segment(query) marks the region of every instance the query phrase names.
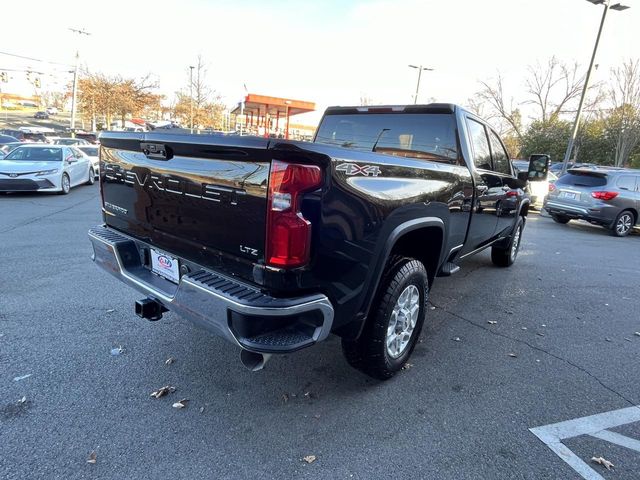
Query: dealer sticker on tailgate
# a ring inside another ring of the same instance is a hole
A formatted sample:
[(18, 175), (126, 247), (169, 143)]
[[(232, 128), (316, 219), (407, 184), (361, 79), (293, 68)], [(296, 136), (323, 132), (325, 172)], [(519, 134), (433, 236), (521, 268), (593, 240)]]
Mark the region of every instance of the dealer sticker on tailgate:
[(179, 263), (177, 259), (157, 250), (151, 248), (151, 260), (152, 272), (156, 273), (165, 278), (175, 283), (179, 283)]

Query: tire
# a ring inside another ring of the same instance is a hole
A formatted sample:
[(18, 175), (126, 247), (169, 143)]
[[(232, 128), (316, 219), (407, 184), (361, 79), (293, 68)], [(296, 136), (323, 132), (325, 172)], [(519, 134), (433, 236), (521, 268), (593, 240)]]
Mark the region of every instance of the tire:
[(554, 222), (561, 224), (567, 224), (571, 219), (563, 215), (557, 214), (552, 214), (551, 217), (552, 218)]
[(89, 177), (86, 183), (88, 185), (94, 185), (95, 183), (95, 175), (93, 167), (90, 167), (89, 172)]
[(635, 222), (635, 217), (633, 213), (628, 210), (624, 210), (618, 214), (611, 228), (611, 231), (614, 236), (620, 237), (624, 237), (628, 235), (633, 229)]
[(356, 340), (342, 340), (342, 346), (344, 355), (350, 365), (372, 377), (381, 380), (390, 379), (405, 365), (417, 343), (424, 321), (429, 289), (427, 271), (422, 263), (414, 259), (393, 257), (386, 268), (368, 320), (360, 337)]
[(501, 267), (509, 267), (514, 263), (517, 257), (521, 243), (522, 236), (524, 228), (524, 221), (522, 217), (518, 217), (518, 220), (507, 245), (505, 246), (494, 245), (491, 250), (491, 258), (494, 265)]
[(62, 189), (60, 193), (61, 195), (65, 195), (69, 193), (71, 188), (70, 183), (70, 179), (67, 173), (63, 173), (61, 181), (61, 187)]

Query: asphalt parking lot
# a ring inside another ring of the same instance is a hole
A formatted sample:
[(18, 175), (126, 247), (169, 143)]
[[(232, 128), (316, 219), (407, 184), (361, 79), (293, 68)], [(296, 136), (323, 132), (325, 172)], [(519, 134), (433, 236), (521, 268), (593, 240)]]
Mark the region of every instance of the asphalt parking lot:
[[(272, 360), (263, 372), (250, 373), (241, 366), (236, 348), (170, 314), (155, 324), (135, 317), (132, 303), (140, 296), (93, 265), (86, 230), (100, 221), (98, 185), (74, 188), (70, 195), (0, 195), (0, 479), (297, 478), (577, 479), (582, 478), (633, 479), (640, 478), (640, 452), (581, 432), (561, 442), (600, 477), (582, 476), (529, 429), (589, 416), (640, 405), (640, 281), (640, 234), (615, 239), (602, 229), (582, 222), (561, 226), (538, 214), (530, 215), (520, 256), (512, 269), (494, 269), (486, 252), (464, 263), (459, 275), (439, 279), (432, 291), (428, 325), (407, 369), (389, 382), (376, 382), (351, 369), (342, 357), (339, 342), (335, 337), (311, 349)], [(610, 428), (627, 438), (640, 440), (640, 424), (631, 414)], [(157, 400), (150, 393), (167, 384), (178, 390)], [(600, 455), (615, 464), (611, 472), (589, 460)], [(188, 398), (186, 409), (171, 408), (173, 403)], [(302, 459), (311, 454), (317, 458), (310, 464)], [(95, 463), (86, 462), (95, 451)]]

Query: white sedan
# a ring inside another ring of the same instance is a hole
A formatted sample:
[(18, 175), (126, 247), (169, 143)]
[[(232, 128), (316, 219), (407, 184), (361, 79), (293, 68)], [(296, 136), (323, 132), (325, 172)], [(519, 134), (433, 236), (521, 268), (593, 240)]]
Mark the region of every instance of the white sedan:
[(100, 176), (99, 175), (99, 145), (77, 145), (75, 147), (87, 156), (91, 162), (93, 166), (96, 177)]
[(73, 186), (84, 184), (94, 185), (96, 175), (91, 161), (81, 152), (73, 147), (59, 145), (31, 144), (18, 147), (9, 153), (4, 159), (0, 160), (0, 192), (31, 191), (58, 192), (62, 194), (67, 194)]

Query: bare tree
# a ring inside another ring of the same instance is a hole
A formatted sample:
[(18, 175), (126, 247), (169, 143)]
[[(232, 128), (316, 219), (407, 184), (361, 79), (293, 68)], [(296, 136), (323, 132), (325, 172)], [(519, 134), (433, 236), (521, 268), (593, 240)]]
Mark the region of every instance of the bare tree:
[(515, 135), (518, 139), (522, 139), (522, 122), (520, 110), (514, 104), (514, 98), (506, 99), (504, 91), (502, 75), (498, 72), (497, 77), (492, 81), (480, 81), (481, 88), (476, 94), (475, 98), (468, 100), (469, 106), (474, 112), (490, 121), (496, 119), (498, 123), (496, 127), (501, 135), (510, 133)]
[(632, 151), (640, 141), (640, 60), (630, 60), (623, 63), (622, 67), (612, 70), (614, 82), (610, 89), (610, 97), (613, 104), (613, 109), (610, 115), (610, 124), (615, 140), (615, 166), (623, 166), (627, 162)]
[[(208, 71), (202, 56), (199, 55), (196, 66), (194, 66), (193, 77), (187, 88), (176, 92), (176, 98), (173, 108), (173, 117), (177, 119), (184, 125), (190, 124), (191, 106), (193, 100), (193, 123), (195, 128), (208, 128), (221, 129), (224, 125), (224, 106), (219, 95), (209, 85), (207, 78)], [(191, 71), (187, 74), (191, 75)]]

